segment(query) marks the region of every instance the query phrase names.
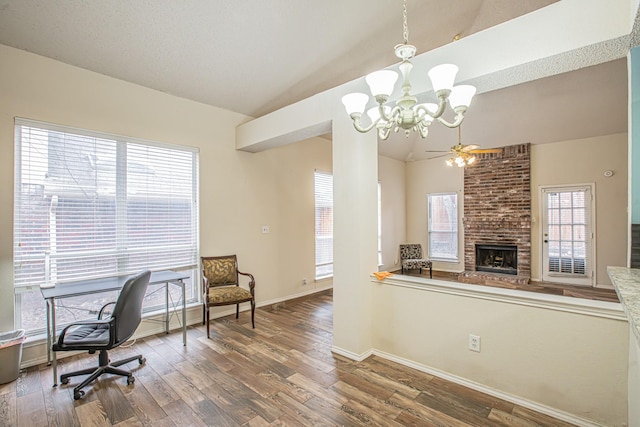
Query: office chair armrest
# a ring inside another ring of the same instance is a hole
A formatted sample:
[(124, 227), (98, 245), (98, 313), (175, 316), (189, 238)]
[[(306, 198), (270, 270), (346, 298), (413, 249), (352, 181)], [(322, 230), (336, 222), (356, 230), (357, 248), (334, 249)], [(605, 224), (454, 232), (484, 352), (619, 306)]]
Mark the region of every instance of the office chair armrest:
[(255, 280), (253, 275), (249, 273), (245, 273), (238, 270), (237, 269), (238, 274), (240, 274), (246, 276), (250, 278), (249, 285), (250, 290), (253, 295), (254, 292), (255, 284)]
[(92, 324), (98, 325), (103, 324), (108, 325), (111, 330), (115, 326), (112, 318), (106, 319), (90, 320), (80, 321), (70, 324), (63, 329), (58, 338), (58, 346), (63, 346), (64, 339), (69, 329), (80, 326), (85, 325), (94, 325)]
[(102, 319), (102, 315), (104, 314), (104, 310), (110, 305), (115, 305), (116, 302), (114, 301), (115, 302), (110, 302), (103, 305), (99, 311), (97, 319)]

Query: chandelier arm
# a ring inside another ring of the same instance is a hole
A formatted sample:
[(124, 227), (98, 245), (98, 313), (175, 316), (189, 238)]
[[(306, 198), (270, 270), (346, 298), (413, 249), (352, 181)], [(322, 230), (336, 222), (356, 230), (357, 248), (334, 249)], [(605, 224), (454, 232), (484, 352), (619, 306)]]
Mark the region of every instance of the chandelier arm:
[(421, 122), (420, 121), (417, 125), (417, 128), (420, 135), (423, 139), (427, 137), (429, 131), (428, 126), (429, 125), (425, 125)]
[(383, 118), (386, 122), (390, 122), (395, 121), (401, 109), (398, 105), (394, 106), (391, 110), (387, 111), (386, 112), (383, 103), (379, 103), (379, 110), (380, 116), (379, 120)]
[(439, 100), (438, 107), (437, 111), (434, 113), (431, 112), (421, 104), (420, 104), (415, 107), (416, 111), (423, 111), (432, 118), (437, 119), (441, 117), (443, 115), (447, 105), (447, 96), (439, 96)]
[(464, 117), (463, 113), (457, 113), (455, 117), (454, 123), (450, 123), (441, 117), (438, 117), (437, 120), (444, 125), (449, 128), (454, 128), (459, 127), (464, 119)]
[(381, 140), (387, 140), (389, 137), (391, 129), (391, 127), (382, 127), (378, 129), (378, 135)]
[(363, 127), (361, 123), (360, 122), (361, 113), (352, 113), (350, 116), (353, 121), (354, 128), (359, 132), (364, 133), (368, 132), (376, 126), (380, 120), (380, 118), (377, 120), (371, 123), (369, 126)]

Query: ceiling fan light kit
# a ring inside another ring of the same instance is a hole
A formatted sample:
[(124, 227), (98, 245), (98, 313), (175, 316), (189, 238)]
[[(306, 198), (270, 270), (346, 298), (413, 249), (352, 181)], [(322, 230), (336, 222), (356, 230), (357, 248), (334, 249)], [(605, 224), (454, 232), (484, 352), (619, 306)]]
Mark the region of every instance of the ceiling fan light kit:
[[(388, 102), (398, 78), (398, 73), (391, 70), (384, 70), (373, 72), (365, 77), (372, 95), (378, 105), (366, 112), (371, 120), (368, 125), (362, 125), (361, 118), (369, 101), (369, 96), (363, 93), (351, 93), (344, 96), (342, 101), (357, 131), (365, 133), (375, 128), (380, 139), (387, 140), (392, 129), (396, 132), (403, 129), (407, 137), (411, 131), (417, 132), (421, 138), (427, 138), (429, 125), (435, 120), (450, 128), (456, 128), (460, 125), (476, 91), (475, 87), (468, 85), (453, 86), (459, 68), (453, 64), (444, 64), (436, 66), (427, 72), (439, 103), (430, 103), (418, 104), (416, 97), (411, 94), (410, 75), (413, 65), (410, 60), (415, 56), (416, 50), (415, 46), (408, 44), (408, 32), (406, 0), (403, 0), (403, 27), (404, 43), (395, 47), (395, 55), (402, 60), (399, 67), (403, 79), (402, 94), (394, 107), (384, 105)], [(442, 117), (448, 104), (455, 114), (453, 121), (449, 122)]]

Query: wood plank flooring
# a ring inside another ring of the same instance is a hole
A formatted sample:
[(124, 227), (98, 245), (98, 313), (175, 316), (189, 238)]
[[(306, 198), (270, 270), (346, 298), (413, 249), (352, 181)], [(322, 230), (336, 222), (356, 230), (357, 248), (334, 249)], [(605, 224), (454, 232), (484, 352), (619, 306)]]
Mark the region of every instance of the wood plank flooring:
[[(614, 302), (620, 302), (615, 290), (606, 288), (597, 288), (585, 286), (556, 283), (540, 282), (532, 281), (525, 285), (519, 285), (511, 283), (501, 282), (496, 282), (480, 284), (486, 286), (499, 287), (533, 292), (594, 300)], [(444, 272), (433, 270), (433, 279), (458, 282), (458, 273)], [(421, 274), (417, 268), (412, 270), (405, 270), (404, 274), (407, 275), (428, 278), (429, 274), (428, 269), (424, 269)], [(396, 270), (391, 272), (400, 275), (402, 270)]]
[[(146, 363), (140, 366), (134, 361), (125, 367), (134, 370), (136, 382), (128, 387), (123, 377), (103, 376), (87, 388), (84, 399), (73, 401), (72, 389), (80, 380), (72, 378), (70, 384), (51, 388), (51, 368), (43, 365), (24, 370), (16, 381), (0, 386), (0, 426), (319, 426), (565, 426), (569, 424), (386, 360), (373, 356), (360, 363), (331, 353), (332, 335), (332, 296), (326, 292), (268, 309), (256, 309), (256, 330), (251, 330), (249, 313), (242, 313), (238, 321), (231, 317), (211, 321), (212, 339), (207, 339), (203, 325), (188, 329), (188, 347), (183, 347), (181, 333), (163, 334), (139, 340), (131, 346), (109, 352), (113, 361), (139, 352), (146, 356)], [(58, 363), (60, 373), (97, 364), (97, 356), (85, 354), (63, 359)]]

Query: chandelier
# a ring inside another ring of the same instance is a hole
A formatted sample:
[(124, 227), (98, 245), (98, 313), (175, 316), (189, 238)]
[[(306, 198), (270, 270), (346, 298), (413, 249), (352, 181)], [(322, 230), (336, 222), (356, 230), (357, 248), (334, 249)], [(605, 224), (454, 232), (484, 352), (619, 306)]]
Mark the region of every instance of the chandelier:
[[(435, 120), (450, 128), (457, 128), (462, 122), (466, 111), (476, 90), (474, 86), (466, 85), (453, 86), (458, 67), (452, 64), (442, 64), (431, 69), (428, 73), (434, 91), (438, 99), (438, 103), (417, 103), (417, 98), (411, 94), (411, 87), (409, 78), (413, 65), (410, 60), (415, 56), (416, 50), (415, 46), (408, 44), (408, 30), (406, 0), (403, 0), (403, 31), (404, 43), (395, 47), (395, 55), (402, 60), (399, 68), (403, 78), (402, 95), (393, 107), (386, 105), (393, 90), (399, 74), (391, 70), (377, 71), (367, 75), (365, 79), (378, 106), (367, 111), (370, 121), (370, 125), (363, 125), (361, 119), (370, 97), (363, 93), (351, 93), (344, 96), (342, 101), (357, 131), (364, 133), (376, 128), (380, 139), (387, 140), (392, 128), (396, 133), (402, 128), (408, 138), (410, 131), (416, 131), (422, 139), (427, 137), (429, 125)], [(447, 121), (442, 117), (448, 104), (455, 114), (453, 122)]]

